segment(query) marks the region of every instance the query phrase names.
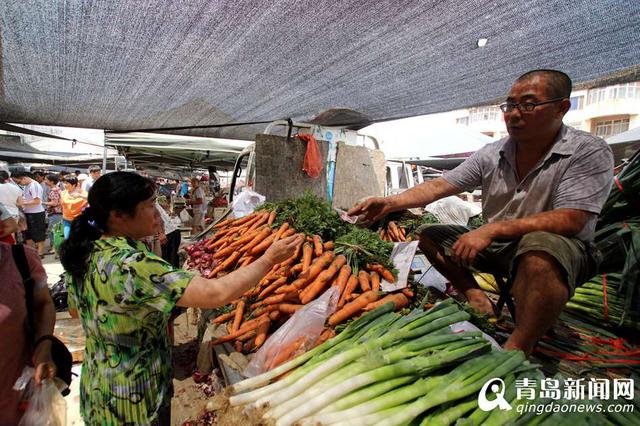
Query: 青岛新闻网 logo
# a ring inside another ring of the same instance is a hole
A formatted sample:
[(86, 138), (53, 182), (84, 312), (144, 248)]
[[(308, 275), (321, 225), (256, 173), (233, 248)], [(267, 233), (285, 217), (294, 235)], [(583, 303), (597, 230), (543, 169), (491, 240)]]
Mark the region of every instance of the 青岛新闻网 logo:
[[(512, 408), (508, 401), (504, 397), (506, 386), (503, 380), (499, 378), (494, 378), (487, 381), (480, 390), (478, 397), (478, 405), (481, 410), (486, 411), (493, 411), (496, 407), (502, 410), (512, 410)], [(495, 398), (491, 399), (487, 399), (487, 393), (491, 393), (495, 394)]]

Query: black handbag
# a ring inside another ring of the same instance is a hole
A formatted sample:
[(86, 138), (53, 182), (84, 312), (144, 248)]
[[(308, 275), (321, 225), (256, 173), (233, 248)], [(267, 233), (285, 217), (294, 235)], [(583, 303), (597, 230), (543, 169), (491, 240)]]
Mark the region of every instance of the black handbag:
[(52, 335), (45, 335), (34, 341), (35, 337), (35, 332), (33, 311), (34, 289), (34, 281), (31, 276), (29, 267), (24, 248), (22, 244), (13, 244), (12, 251), (14, 261), (22, 277), (25, 290), (25, 298), (27, 309), (28, 332), (29, 340), (32, 344), (33, 349), (43, 340), (51, 340), (51, 357), (57, 368), (57, 377), (67, 384), (67, 388), (62, 393), (63, 396), (69, 395), (69, 389), (72, 379), (72, 355), (62, 341)]

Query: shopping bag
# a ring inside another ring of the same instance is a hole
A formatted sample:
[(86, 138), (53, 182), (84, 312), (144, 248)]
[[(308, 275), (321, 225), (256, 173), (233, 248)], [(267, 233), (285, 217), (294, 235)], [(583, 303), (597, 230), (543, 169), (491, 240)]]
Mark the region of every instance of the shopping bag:
[(32, 395), (27, 409), (18, 426), (66, 426), (66, 402), (56, 386), (53, 380), (45, 379), (40, 386), (34, 386)]

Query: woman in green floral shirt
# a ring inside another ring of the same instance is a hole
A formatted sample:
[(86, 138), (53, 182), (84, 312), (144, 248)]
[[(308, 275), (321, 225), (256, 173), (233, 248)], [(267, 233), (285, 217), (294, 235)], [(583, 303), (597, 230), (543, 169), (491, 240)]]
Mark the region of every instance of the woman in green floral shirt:
[(147, 250), (138, 240), (154, 233), (158, 219), (155, 207), (155, 183), (132, 172), (115, 172), (99, 178), (88, 193), (89, 207), (73, 222), (70, 237), (62, 246), (61, 261), (68, 274), (70, 311), (79, 313), (86, 336), (86, 348), (81, 379), (81, 413), (87, 425), (169, 425), (172, 384), (170, 345), (167, 330), (170, 313), (174, 307), (219, 307), (235, 299), (252, 287), (277, 263), (291, 256), (302, 236), (294, 236), (277, 242), (257, 261), (222, 278), (209, 280), (187, 271), (177, 269)]

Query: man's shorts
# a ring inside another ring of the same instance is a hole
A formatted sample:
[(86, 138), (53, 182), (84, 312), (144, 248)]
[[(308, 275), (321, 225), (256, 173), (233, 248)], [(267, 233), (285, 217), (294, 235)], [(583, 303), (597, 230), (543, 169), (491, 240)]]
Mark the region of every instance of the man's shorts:
[[(597, 268), (601, 260), (601, 254), (593, 244), (587, 244), (577, 238), (570, 238), (548, 232), (536, 231), (514, 240), (494, 240), (488, 247), (478, 254), (471, 269), (478, 272), (486, 272), (514, 279), (518, 259), (520, 255), (533, 251), (542, 251), (553, 257), (564, 270), (567, 285), (570, 293), (569, 298), (573, 295), (575, 288), (581, 285), (597, 273)], [(445, 255), (449, 256), (455, 243), (463, 234), (472, 231), (468, 227), (456, 225), (423, 225), (417, 231), (421, 239), (428, 239), (443, 247)]]
[(193, 226), (202, 229), (204, 228), (204, 220), (205, 218), (204, 213), (194, 208), (193, 213)]
[(44, 211), (39, 213), (25, 213), (27, 228), (25, 232), (25, 237), (27, 240), (31, 240), (35, 242), (40, 242), (45, 241), (46, 237), (46, 216)]

